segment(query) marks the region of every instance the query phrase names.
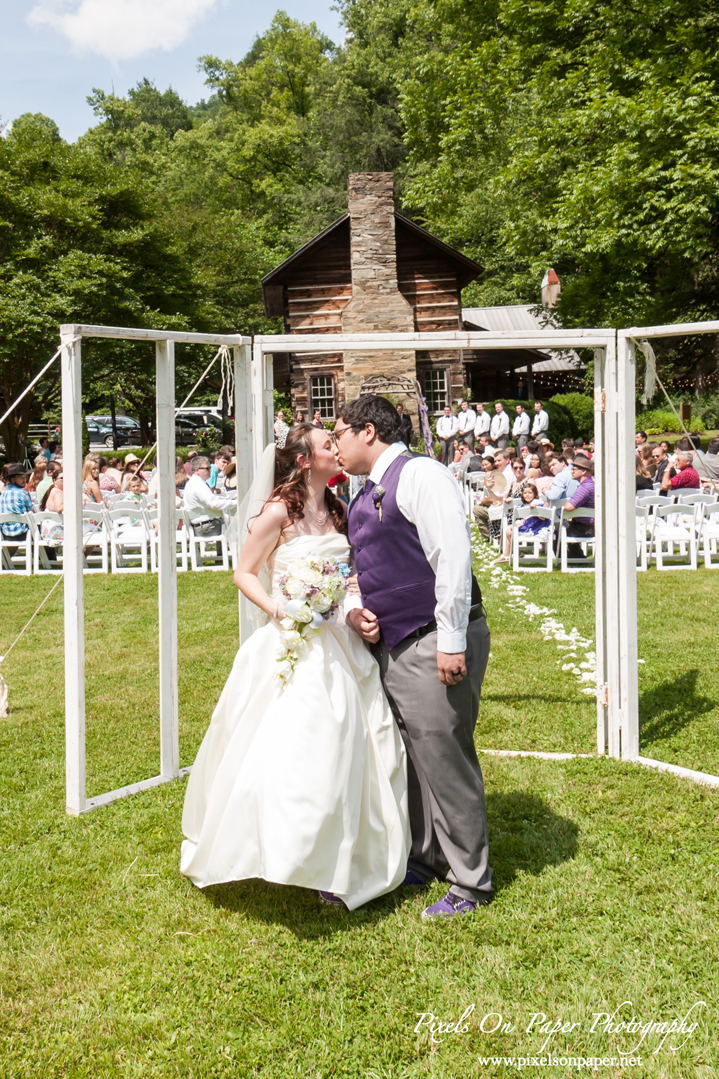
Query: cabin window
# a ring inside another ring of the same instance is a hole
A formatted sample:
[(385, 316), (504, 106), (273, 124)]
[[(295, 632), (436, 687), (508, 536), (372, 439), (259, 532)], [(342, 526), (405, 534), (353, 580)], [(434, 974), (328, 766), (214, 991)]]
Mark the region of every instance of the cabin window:
[(445, 369), (433, 369), (425, 371), (424, 376), (424, 393), (429, 413), (441, 412), (448, 403), (447, 396), (447, 373)]
[(311, 412), (319, 409), (321, 418), (331, 420), (335, 419), (335, 398), (334, 381), (332, 376), (313, 376), (310, 380)]

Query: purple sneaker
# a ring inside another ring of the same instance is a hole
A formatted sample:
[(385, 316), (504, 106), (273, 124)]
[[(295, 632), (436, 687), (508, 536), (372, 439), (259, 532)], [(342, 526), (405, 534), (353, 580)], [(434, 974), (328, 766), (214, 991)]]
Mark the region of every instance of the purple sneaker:
[(319, 895), (320, 901), (328, 905), (339, 906), (346, 909), (343, 901), (337, 896), (335, 894), (328, 891), (319, 891)]
[(459, 914), (469, 914), (475, 912), (480, 904), (476, 901), (467, 900), (457, 895), (450, 890), (442, 899), (425, 909), (422, 914), (422, 920), (427, 921), (439, 920), (453, 917)]

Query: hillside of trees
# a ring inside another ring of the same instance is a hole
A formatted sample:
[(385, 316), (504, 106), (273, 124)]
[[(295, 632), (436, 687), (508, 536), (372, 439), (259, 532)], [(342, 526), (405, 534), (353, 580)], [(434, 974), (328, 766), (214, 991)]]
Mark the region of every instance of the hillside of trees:
[[(719, 12), (706, 0), (546, 0), (541, 5), (505, 0), (339, 0), (347, 35), (341, 47), (280, 11), (244, 58), (202, 56), (208, 98), (193, 105), (143, 79), (125, 98), (87, 88), (97, 122), (72, 146), (61, 139), (52, 118), (26, 114), (0, 140), (0, 408), (10, 402), (56, 348), (58, 322), (78, 321), (251, 333), (280, 328), (263, 314), (260, 277), (346, 209), (346, 173), (359, 170), (394, 170), (401, 210), (480, 262), (486, 272), (465, 291), (464, 304), (537, 303), (537, 283), (551, 264), (563, 280), (558, 314), (564, 325), (621, 326), (718, 318), (719, 202)], [(88, 394), (119, 392), (142, 417), (153, 414), (152, 349), (99, 342), (87, 348)], [(702, 393), (717, 380), (716, 341), (706, 337), (657, 350), (664, 373), (677, 387)], [(10, 451), (32, 417), (55, 407), (58, 378), (41, 383), (37, 397), (0, 431)], [(184, 349), (178, 369), (178, 393), (190, 385), (206, 358), (201, 349)]]

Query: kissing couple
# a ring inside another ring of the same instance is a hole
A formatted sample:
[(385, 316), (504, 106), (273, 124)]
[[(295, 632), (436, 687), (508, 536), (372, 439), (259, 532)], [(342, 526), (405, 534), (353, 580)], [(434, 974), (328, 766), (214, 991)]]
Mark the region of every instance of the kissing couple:
[[(191, 772), (184, 805), (181, 872), (199, 887), (252, 878), (317, 890), (320, 900), (352, 910), (402, 885), (420, 888), (436, 880), (450, 884), (446, 895), (423, 911), (426, 921), (471, 913), (492, 899), (483, 779), (473, 738), (491, 639), (472, 568), (469, 527), (457, 483), (444, 465), (406, 450), (396, 409), (383, 397), (367, 394), (342, 406), (333, 435), (306, 423), (292, 427), (283, 446), (270, 446), (240, 513), (243, 544), (234, 580), (262, 625), (241, 645)], [(356, 573), (357, 586), (306, 640), (288, 676), (277, 677), (290, 609), (282, 584), (311, 559), (330, 565), (348, 563)], [(347, 510), (327, 485), (338, 469), (367, 478)]]

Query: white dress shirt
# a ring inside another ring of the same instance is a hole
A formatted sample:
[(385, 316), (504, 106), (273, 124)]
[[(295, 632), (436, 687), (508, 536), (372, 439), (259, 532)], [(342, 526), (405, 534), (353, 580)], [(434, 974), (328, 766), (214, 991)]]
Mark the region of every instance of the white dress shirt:
[[(459, 486), (449, 470), (439, 462), (426, 457), (411, 458), (403, 468), (399, 478), (396, 495), (398, 508), (405, 518), (416, 527), (422, 549), (435, 575), (437, 650), (448, 653), (464, 652), (466, 648), (466, 635), (471, 598), (472, 563), (470, 541), (470, 528), (466, 515)], [(387, 469), (406, 449), (405, 443), (397, 442), (386, 449), (377, 460), (368, 477), (376, 484), (380, 483)], [(362, 606), (360, 596), (351, 596), (345, 603), (345, 611)]]
[(513, 426), (512, 433), (515, 438), (521, 435), (526, 435), (529, 433), (530, 425), (529, 417), (525, 411), (520, 414), (517, 414)]
[(188, 510), (210, 509), (217, 510), (223, 510), (227, 508), (232, 500), (214, 493), (207, 484), (197, 473), (193, 473), (185, 486), (183, 494), (183, 507)]
[(548, 429), (549, 419), (547, 412), (542, 408), (538, 413), (535, 413), (531, 433), (534, 438)]
[(489, 456), (494, 457), (497, 451), (495, 447), (489, 444), (485, 447), (481, 457), (487, 457)]
[(456, 434), (459, 428), (459, 422), (457, 416), (452, 414), (449, 416), (443, 415), (438, 419), (436, 428), (439, 439), (446, 439), (450, 438)]
[(465, 411), (461, 409), (457, 417), (459, 433), (466, 434), (474, 430), (476, 419), (476, 414), (474, 410), (469, 408)]
[(490, 430), (490, 434), (492, 441), (496, 441), (500, 436), (508, 436), (510, 430), (509, 417), (504, 409), (500, 412), (495, 414), (491, 421)]
[(481, 412), (477, 413), (475, 427), (475, 437), (478, 438), (483, 434), (489, 433), (491, 420), (489, 414), (484, 410)]

